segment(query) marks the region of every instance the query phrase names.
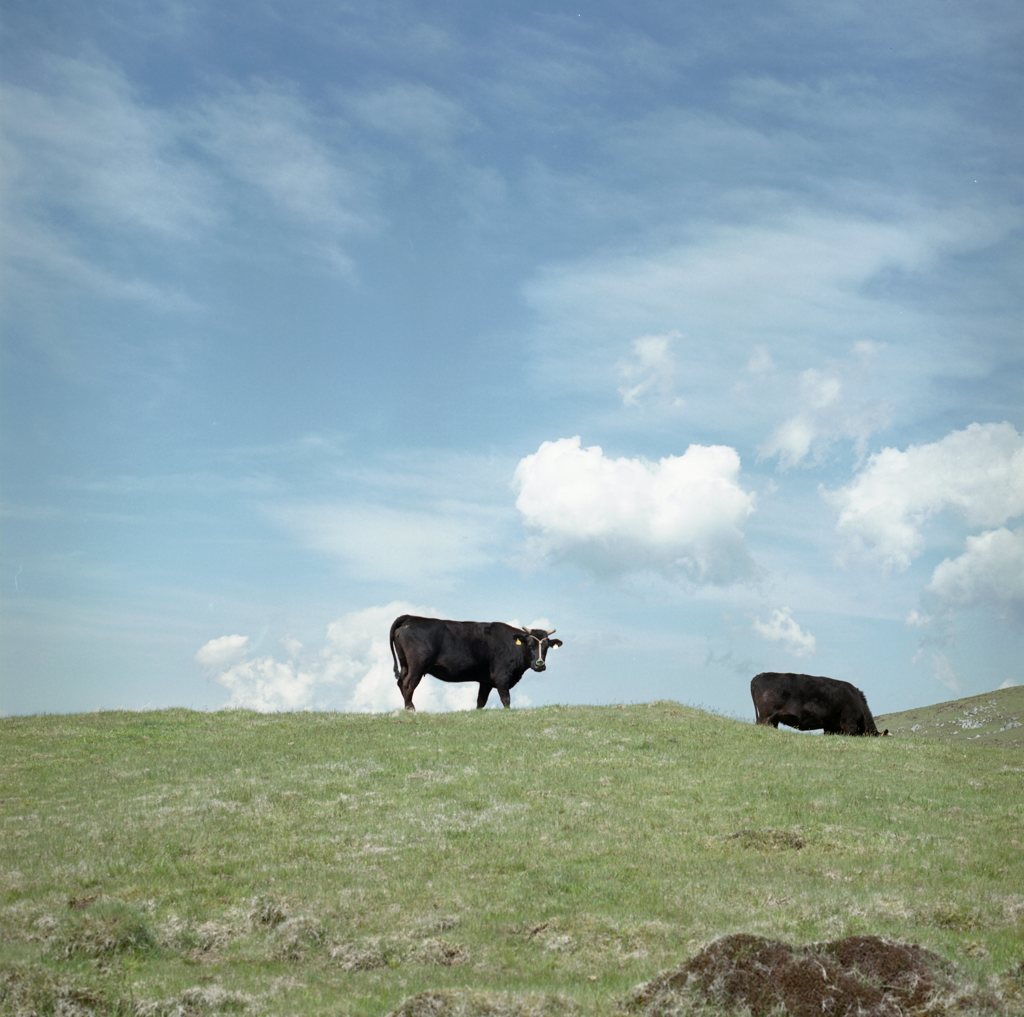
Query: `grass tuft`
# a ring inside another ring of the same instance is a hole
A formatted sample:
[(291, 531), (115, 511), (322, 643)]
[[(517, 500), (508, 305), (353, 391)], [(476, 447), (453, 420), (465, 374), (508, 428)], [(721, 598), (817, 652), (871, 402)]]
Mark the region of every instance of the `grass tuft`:
[(580, 1011), (574, 1002), (563, 997), (547, 995), (521, 995), (490, 993), (468, 990), (432, 990), (417, 994), (405, 1000), (396, 1008), (388, 1013), (386, 1017), (576, 1017)]
[(58, 957), (104, 959), (123, 954), (141, 954), (154, 950), (157, 940), (148, 916), (129, 904), (118, 900), (98, 900), (87, 907), (73, 907), (59, 924), (51, 940), (51, 949)]
[(757, 830), (745, 829), (729, 835), (727, 839), (737, 841), (741, 847), (763, 851), (771, 851), (800, 850), (806, 846), (806, 840), (801, 836), (789, 831), (770, 829)]

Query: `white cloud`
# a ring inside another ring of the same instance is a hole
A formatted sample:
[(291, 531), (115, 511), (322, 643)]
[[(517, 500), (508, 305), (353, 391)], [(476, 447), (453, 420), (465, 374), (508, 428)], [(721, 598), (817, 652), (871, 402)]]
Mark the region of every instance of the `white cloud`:
[(808, 457), (817, 434), (817, 429), (813, 420), (809, 416), (801, 414), (789, 419), (779, 426), (759, 450), (759, 457), (764, 458), (778, 458), (781, 466), (786, 468), (798, 465)]
[[(313, 709), (330, 709), (354, 712), (386, 712), (402, 708), (404, 703), (396, 684), (389, 641), (390, 626), (396, 617), (407, 612), (432, 616), (437, 612), (403, 602), (393, 602), (345, 614), (328, 625), (323, 646), (316, 653), (304, 654), (302, 645), (290, 638), (283, 641), (288, 658), (283, 660), (268, 656), (248, 657), (249, 641), (245, 636), (228, 636), (209, 641), (195, 656), (202, 665), (214, 672), (213, 680), (229, 692), (228, 706), (267, 712)], [(476, 708), (477, 683), (444, 683), (426, 675), (416, 690), (415, 700), (418, 710), (439, 711)], [(529, 697), (516, 689), (516, 704), (529, 705)]]
[(809, 369), (801, 373), (796, 402), (801, 408), (799, 412), (780, 425), (758, 451), (761, 458), (777, 458), (784, 469), (798, 465), (807, 459), (815, 442), (830, 429), (829, 417), (833, 414), (842, 394), (843, 384), (835, 374)]
[(889, 447), (874, 455), (849, 486), (825, 495), (839, 509), (838, 530), (854, 549), (878, 557), (887, 567), (906, 568), (924, 547), (923, 527), (928, 518), (947, 509), (964, 519), (969, 526), (998, 526), (1024, 513), (1024, 437), (1009, 423), (983, 425), (975, 423), (934, 443), (908, 447), (905, 452)]
[(789, 607), (773, 610), (767, 622), (757, 618), (753, 621), (753, 630), (768, 641), (780, 643), (795, 656), (802, 657), (813, 655), (816, 650), (816, 640), (813, 635), (803, 630), (793, 618)]
[(543, 442), (538, 451), (520, 460), (513, 481), (518, 491), (516, 505), (526, 526), (536, 533), (541, 550), (600, 572), (617, 573), (652, 569), (701, 581), (723, 583), (747, 577), (753, 568), (744, 541), (743, 526), (755, 507), (755, 498), (739, 484), (740, 460), (736, 451), (729, 447), (691, 445), (682, 456), (668, 456), (656, 462), (638, 459), (607, 457), (599, 446), (583, 448), (579, 437)]
[(648, 335), (637, 338), (631, 345), (631, 358), (619, 365), (621, 384), (619, 390), (624, 405), (628, 407), (638, 407), (648, 402), (667, 402), (673, 405), (680, 405), (682, 400), (675, 395), (675, 384), (677, 363), (673, 347), (682, 337), (678, 330), (668, 333)]
[(302, 670), (290, 662), (284, 662), (268, 657), (251, 660), (242, 660), (220, 671), (213, 679), (230, 692), (229, 706), (265, 712), (300, 710), (312, 707), (316, 683), (315, 675)]
[(926, 591), (945, 605), (968, 608), (983, 605), (1024, 605), (1024, 530), (1011, 531), (1005, 527), (967, 537), (965, 553), (954, 559), (946, 559), (936, 567)]
[[(395, 680), (389, 640), (390, 626), (399, 614), (410, 613), (432, 616), (434, 612), (399, 603), (349, 613), (328, 626), (326, 645), (321, 655), (323, 681), (338, 688), (332, 695), (341, 698), (345, 709), (360, 712), (380, 712), (403, 707), (403, 701)], [(478, 685), (474, 683), (444, 683), (426, 675), (415, 692), (417, 709), (436, 711), (475, 708)]]
[(809, 368), (799, 374), (794, 399), (785, 401), (795, 403), (799, 410), (780, 424), (758, 450), (760, 459), (776, 459), (782, 469), (818, 464), (833, 445), (839, 440), (852, 440), (859, 455), (863, 454), (868, 439), (885, 421), (887, 412), (874, 395), (868, 371), (878, 352), (878, 344), (862, 341), (852, 345), (850, 359), (825, 369)]
[(239, 635), (228, 635), (210, 640), (197, 651), (195, 658), (203, 667), (216, 670), (222, 668), (243, 656), (248, 648), (249, 640), (247, 636)]

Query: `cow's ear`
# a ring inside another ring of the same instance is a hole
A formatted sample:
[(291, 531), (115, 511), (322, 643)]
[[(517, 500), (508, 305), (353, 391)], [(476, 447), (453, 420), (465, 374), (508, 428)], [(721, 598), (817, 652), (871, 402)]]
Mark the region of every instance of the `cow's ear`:
[(552, 639), (548, 642), (550, 647), (560, 647), (563, 645), (562, 640), (558, 639)]

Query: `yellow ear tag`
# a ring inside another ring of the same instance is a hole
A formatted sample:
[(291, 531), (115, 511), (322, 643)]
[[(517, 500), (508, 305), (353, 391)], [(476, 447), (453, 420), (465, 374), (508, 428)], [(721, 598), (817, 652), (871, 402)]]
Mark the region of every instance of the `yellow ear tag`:
[(522, 645), (521, 640), (517, 638), (516, 641), (516, 645), (518, 646)]

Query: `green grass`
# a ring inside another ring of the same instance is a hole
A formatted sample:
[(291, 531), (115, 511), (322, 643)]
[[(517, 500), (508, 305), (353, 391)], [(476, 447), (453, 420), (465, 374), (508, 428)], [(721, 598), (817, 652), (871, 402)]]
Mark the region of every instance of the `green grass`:
[(925, 738), (1024, 747), (1024, 685), (875, 718), (879, 729), (889, 728), (892, 734), (902, 738)]
[(965, 977), (982, 984), (1020, 964), (1024, 950), (1024, 761), (1018, 749), (978, 741), (802, 737), (714, 716), (669, 702), (644, 706), (379, 715), (155, 712), (0, 719), (0, 1013), (227, 1013), (384, 1015), (417, 993), (477, 1001), (464, 1012), (525, 1013), (616, 1014), (634, 986), (681, 962), (719, 935), (743, 931), (800, 943), (868, 933), (921, 944), (957, 964)]

